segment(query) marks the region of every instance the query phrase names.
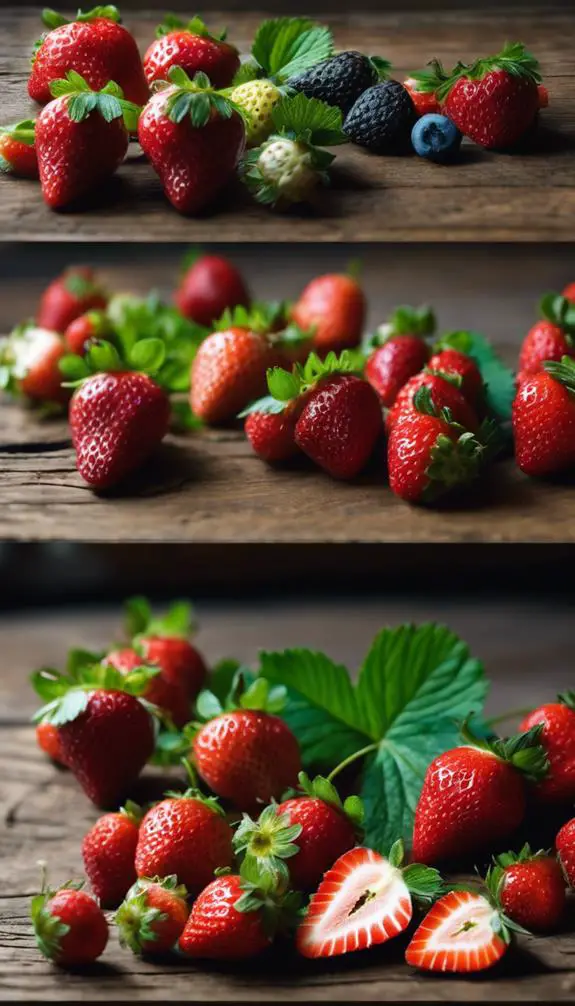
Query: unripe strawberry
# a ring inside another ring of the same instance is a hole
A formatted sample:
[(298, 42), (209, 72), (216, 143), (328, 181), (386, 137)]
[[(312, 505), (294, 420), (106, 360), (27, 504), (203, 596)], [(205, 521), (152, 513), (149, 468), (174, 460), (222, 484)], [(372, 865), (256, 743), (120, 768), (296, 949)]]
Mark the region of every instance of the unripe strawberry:
[(230, 96), (232, 101), (248, 113), (246, 125), (246, 140), (248, 148), (257, 146), (269, 137), (274, 128), (271, 112), (281, 97), (281, 92), (270, 80), (260, 79), (247, 82), (234, 88)]

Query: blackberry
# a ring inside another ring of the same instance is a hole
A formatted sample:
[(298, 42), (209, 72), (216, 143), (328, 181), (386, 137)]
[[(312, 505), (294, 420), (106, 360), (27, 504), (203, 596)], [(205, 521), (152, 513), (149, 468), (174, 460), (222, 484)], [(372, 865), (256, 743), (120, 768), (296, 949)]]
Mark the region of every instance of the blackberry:
[(409, 93), (402, 84), (394, 80), (390, 80), (370, 86), (357, 100), (347, 115), (344, 122), (344, 131), (351, 141), (377, 154), (400, 154), (409, 152), (411, 148), (411, 132), (417, 118), (415, 107)]
[(344, 114), (348, 112), (362, 93), (372, 86), (378, 81), (380, 74), (376, 65), (366, 56), (356, 51), (345, 51), (319, 63), (310, 69), (291, 78), (288, 83), (290, 87), (308, 97), (322, 100), (330, 105), (339, 107)]

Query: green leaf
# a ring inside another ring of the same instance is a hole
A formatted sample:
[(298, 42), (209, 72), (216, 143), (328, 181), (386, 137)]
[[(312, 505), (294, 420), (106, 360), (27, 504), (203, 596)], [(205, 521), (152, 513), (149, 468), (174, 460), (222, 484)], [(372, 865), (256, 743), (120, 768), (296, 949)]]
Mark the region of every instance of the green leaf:
[(109, 372), (122, 370), (123, 366), (121, 358), (115, 345), (105, 340), (92, 344), (87, 352), (86, 357), (91, 368), (95, 372)]
[(168, 102), (168, 114), (171, 120), (176, 123), (182, 122), (190, 112), (192, 103), (192, 94), (189, 92), (182, 92), (174, 96), (174, 99)]
[(277, 71), (279, 78), (284, 81), (303, 72), (331, 56), (333, 52), (333, 36), (328, 26), (315, 26), (300, 35), (292, 43), (285, 52), (283, 65)]
[(311, 144), (328, 146), (348, 142), (347, 138), (343, 131), (342, 113), (340, 109), (329, 105), (321, 100), (307, 97), (301, 92), (291, 97), (284, 97), (277, 103), (272, 112), (272, 119), (277, 132), (292, 132), (298, 136), (304, 136)]
[(81, 93), (72, 95), (68, 103), (67, 109), (69, 117), (74, 122), (79, 123), (83, 121), (98, 107), (99, 97), (96, 93), (87, 94)]
[(165, 361), (166, 355), (166, 347), (162, 340), (155, 338), (147, 338), (135, 343), (130, 353), (129, 360), (130, 364), (137, 370), (149, 374), (153, 374), (159, 371)]
[(209, 96), (204, 93), (191, 94), (190, 113), (193, 128), (201, 128), (205, 126), (209, 120), (211, 109), (211, 104)]
[(285, 17), (283, 18), (265, 20), (259, 27), (253, 42), (251, 52), (254, 59), (264, 70), (268, 76), (272, 76), (280, 70), (284, 62), (289, 59), (289, 50), (301, 35), (305, 33), (314, 25), (310, 19)]
[(84, 379), (90, 375), (90, 369), (83, 358), (75, 354), (67, 354), (59, 360), (59, 369), (64, 378), (68, 381), (76, 382)]
[(232, 658), (227, 658), (222, 660), (215, 665), (209, 673), (208, 682), (208, 687), (217, 697), (223, 706), (232, 688), (233, 683), (237, 673), (241, 666), (239, 662)]
[(106, 122), (111, 122), (116, 119), (122, 117), (123, 113), (122, 109), (122, 105), (119, 99), (114, 95), (103, 92), (97, 95), (97, 106), (98, 110)]
[(287, 402), (298, 396), (300, 389), (300, 383), (295, 374), (278, 367), (274, 367), (267, 372), (267, 380), (268, 388), (272, 397), (280, 402)]
[(476, 362), (486, 386), (486, 400), (489, 410), (501, 421), (510, 421), (512, 403), (515, 396), (515, 379), (513, 371), (501, 361), (490, 342), (482, 335), (473, 331), (461, 331), (447, 334), (443, 336), (440, 342), (441, 347), (451, 347), (470, 356)]
[(232, 86), (236, 87), (253, 80), (258, 79), (260, 71), (259, 70), (258, 64), (251, 60), (249, 60), (242, 63), (233, 79)]
[(214, 693), (207, 689), (200, 692), (196, 702), (196, 710), (199, 717), (205, 720), (209, 720), (220, 715), (223, 711), (223, 705)]

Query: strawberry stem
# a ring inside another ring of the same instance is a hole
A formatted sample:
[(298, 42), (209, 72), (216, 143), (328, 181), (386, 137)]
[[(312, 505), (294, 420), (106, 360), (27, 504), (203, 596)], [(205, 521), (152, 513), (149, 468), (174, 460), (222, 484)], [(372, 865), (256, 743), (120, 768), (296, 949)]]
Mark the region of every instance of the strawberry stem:
[(378, 748), (380, 742), (376, 742), (366, 746), (349, 756), (336, 766), (327, 777), (328, 782), (330, 782), (344, 769), (355, 761)]

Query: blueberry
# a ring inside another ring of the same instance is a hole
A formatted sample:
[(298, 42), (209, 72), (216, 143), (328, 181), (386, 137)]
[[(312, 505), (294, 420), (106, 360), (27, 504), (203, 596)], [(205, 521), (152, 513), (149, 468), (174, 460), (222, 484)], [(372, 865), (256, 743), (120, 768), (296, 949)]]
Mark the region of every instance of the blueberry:
[(436, 114), (426, 114), (417, 121), (413, 128), (411, 136), (413, 148), (418, 155), (436, 162), (442, 163), (453, 159), (459, 150), (463, 136), (447, 116)]

